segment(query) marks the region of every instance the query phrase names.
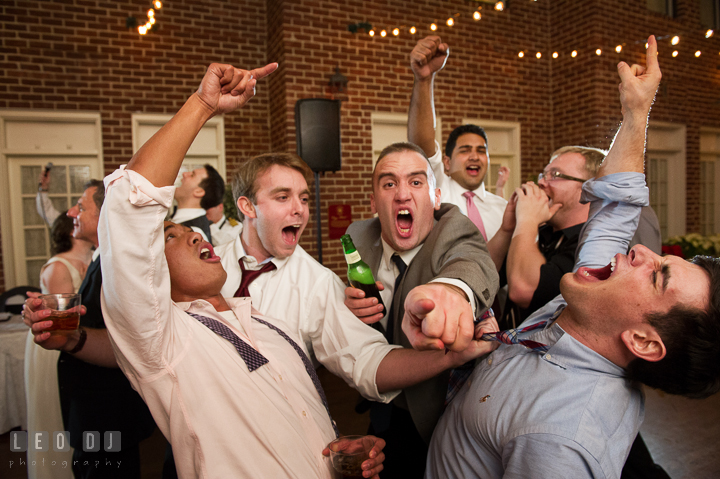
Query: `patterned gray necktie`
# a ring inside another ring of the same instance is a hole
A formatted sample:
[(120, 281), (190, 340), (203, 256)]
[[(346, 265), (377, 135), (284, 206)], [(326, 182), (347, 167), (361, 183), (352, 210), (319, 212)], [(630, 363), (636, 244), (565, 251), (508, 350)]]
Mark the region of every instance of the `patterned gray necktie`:
[[(262, 354), (239, 338), (232, 330), (217, 320), (193, 313), (186, 312), (191, 316), (217, 334), (231, 343), (236, 349), (246, 364), (250, 372), (251, 372), (269, 362)], [(277, 332), (282, 337), (293, 347), (300, 357), (313, 383), (327, 412), (336, 436), (339, 437), (339, 432), (336, 423), (332, 418), (329, 409), (327, 399), (321, 385), (318, 377), (312, 364), (307, 356), (297, 343), (281, 330), (275, 326), (259, 318), (254, 317), (252, 318)]]

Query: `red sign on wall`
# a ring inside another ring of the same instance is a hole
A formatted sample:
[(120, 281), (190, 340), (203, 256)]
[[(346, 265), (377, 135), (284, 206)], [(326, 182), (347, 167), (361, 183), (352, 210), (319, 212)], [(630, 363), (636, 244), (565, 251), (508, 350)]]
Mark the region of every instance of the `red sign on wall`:
[(329, 239), (340, 239), (343, 234), (345, 234), (347, 228), (352, 222), (352, 212), (351, 205), (330, 205), (328, 213), (329, 219)]

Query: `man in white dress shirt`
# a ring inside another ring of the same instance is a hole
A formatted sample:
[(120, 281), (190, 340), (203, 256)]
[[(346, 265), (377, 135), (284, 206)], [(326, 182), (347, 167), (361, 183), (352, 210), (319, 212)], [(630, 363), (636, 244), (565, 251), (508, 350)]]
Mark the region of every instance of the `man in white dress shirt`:
[(175, 192), (175, 199), (177, 203), (177, 208), (170, 219), (172, 222), (188, 226), (201, 234), (206, 241), (212, 241), (211, 228), (211, 222), (206, 216), (207, 210), (222, 203), (225, 189), (225, 183), (218, 171), (208, 163), (204, 166), (182, 173), (180, 183)]
[(208, 209), (206, 213), (207, 218), (211, 222), (210, 227), (213, 247), (235, 240), (242, 230), (242, 224), (233, 218), (227, 217), (224, 213), (224, 204), (221, 203), (216, 206)]
[(443, 155), (435, 139), (435, 112), (433, 94), (435, 74), (443, 68), (449, 54), (449, 47), (437, 36), (428, 36), (417, 43), (410, 56), (414, 80), (413, 90), (408, 115), (408, 140), (420, 146), (425, 152), (433, 168), (441, 193), (440, 202), (454, 204), (477, 225), (486, 241), (492, 238), (501, 225), (503, 215), (507, 201), (501, 197), (486, 191), (485, 182), (489, 168), (489, 161), (487, 135), (481, 127), (474, 125), (463, 125), (455, 129), (448, 138)]

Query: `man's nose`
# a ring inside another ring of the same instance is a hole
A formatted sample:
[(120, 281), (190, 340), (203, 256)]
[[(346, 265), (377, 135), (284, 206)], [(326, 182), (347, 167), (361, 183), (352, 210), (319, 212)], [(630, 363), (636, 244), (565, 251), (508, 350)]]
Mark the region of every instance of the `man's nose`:
[(408, 199), (410, 196), (409, 191), (410, 193), (410, 190), (408, 186), (403, 184), (398, 184), (398, 185), (395, 192), (395, 199), (400, 201), (404, 201)]
[(633, 265), (641, 264), (647, 261), (655, 259), (656, 254), (653, 251), (646, 247), (638, 244), (634, 246), (629, 253), (630, 258)]
[(78, 209), (77, 205), (75, 205), (69, 209), (66, 214), (67, 216), (71, 218), (75, 218), (77, 217)]

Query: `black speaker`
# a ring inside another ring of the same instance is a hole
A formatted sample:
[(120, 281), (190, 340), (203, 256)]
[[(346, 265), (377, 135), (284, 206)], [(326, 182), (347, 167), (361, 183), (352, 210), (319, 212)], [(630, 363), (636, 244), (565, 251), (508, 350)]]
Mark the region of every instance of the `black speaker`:
[(295, 110), (297, 153), (310, 167), (314, 172), (337, 171), (341, 169), (340, 113), (340, 100), (318, 99), (304, 99), (296, 101)]

